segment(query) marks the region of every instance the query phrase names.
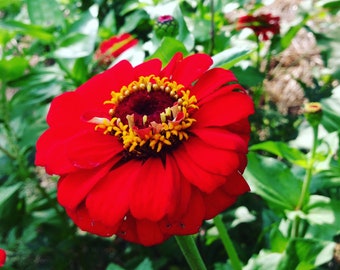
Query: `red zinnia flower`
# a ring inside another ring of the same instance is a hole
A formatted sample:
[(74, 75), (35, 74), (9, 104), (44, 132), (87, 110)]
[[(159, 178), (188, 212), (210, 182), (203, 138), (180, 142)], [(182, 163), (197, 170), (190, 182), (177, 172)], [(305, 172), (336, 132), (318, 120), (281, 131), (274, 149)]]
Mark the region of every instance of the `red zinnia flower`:
[(3, 267), (5, 263), (6, 259), (6, 254), (5, 250), (1, 249), (0, 250), (0, 267)]
[(248, 28), (252, 29), (257, 36), (264, 40), (268, 40), (269, 38), (269, 34), (275, 35), (280, 33), (280, 18), (275, 16), (273, 16), (270, 14), (263, 14), (258, 16), (248, 15), (240, 17), (236, 25), (236, 29), (239, 30), (246, 28)]
[(42, 134), (37, 143), (36, 164), (46, 168), (47, 173), (61, 175), (58, 185), (58, 200), (76, 224), (83, 230), (103, 236), (117, 235), (129, 241), (150, 245), (159, 243), (174, 235), (184, 235), (197, 233), (203, 221), (212, 218), (235, 202), (238, 196), (248, 191), (249, 187), (242, 176), (246, 163), (247, 146), (250, 133), (248, 116), (253, 113), (253, 103), (230, 71), (220, 68), (209, 69), (212, 63), (211, 57), (204, 54), (197, 54), (184, 58), (178, 52), (164, 69), (159, 59), (152, 59), (133, 68), (128, 61), (122, 61), (106, 71), (94, 77), (74, 91), (65, 93), (53, 100), (47, 118), (49, 129)]
[(138, 43), (138, 40), (134, 38), (130, 34), (126, 33), (120, 35), (112, 37), (109, 39), (102, 42), (99, 47), (95, 53), (95, 59), (100, 62), (98, 63), (105, 64), (110, 64), (114, 58), (118, 57), (119, 55), (128, 49), (134, 46)]

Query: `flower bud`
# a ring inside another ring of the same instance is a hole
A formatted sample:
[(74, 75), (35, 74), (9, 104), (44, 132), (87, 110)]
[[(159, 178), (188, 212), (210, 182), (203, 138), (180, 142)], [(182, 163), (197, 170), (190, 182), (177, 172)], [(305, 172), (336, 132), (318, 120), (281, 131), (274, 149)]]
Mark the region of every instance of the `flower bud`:
[(320, 124), (322, 117), (322, 107), (320, 103), (318, 102), (309, 102), (311, 103), (306, 103), (304, 107), (304, 114), (306, 118), (306, 119), (311, 126), (314, 127), (318, 126)]
[(173, 37), (177, 36), (179, 27), (177, 20), (172, 16), (170, 15), (164, 15), (159, 17), (158, 17), (154, 27), (154, 29), (156, 36), (160, 39), (166, 36)]

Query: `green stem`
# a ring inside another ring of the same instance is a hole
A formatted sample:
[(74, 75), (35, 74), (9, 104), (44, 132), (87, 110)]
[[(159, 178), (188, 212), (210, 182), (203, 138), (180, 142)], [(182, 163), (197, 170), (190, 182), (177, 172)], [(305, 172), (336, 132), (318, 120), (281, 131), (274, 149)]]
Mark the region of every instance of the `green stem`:
[(234, 270), (241, 270), (242, 268), (242, 264), (238, 256), (230, 237), (220, 215), (217, 215), (214, 219), (214, 223), (219, 233), (222, 242), (229, 257), (232, 266)]
[(185, 236), (175, 236), (177, 242), (187, 262), (192, 270), (206, 270), (206, 267), (201, 257), (195, 242), (192, 235), (189, 235)]
[(313, 126), (313, 144), (311, 152), (311, 156), (309, 162), (306, 172), (305, 179), (304, 178), (302, 189), (298, 203), (295, 209), (296, 210), (301, 210), (304, 202), (307, 196), (309, 196), (309, 189), (312, 177), (313, 170), (317, 145), (318, 135), (318, 126)]
[(211, 24), (210, 35), (211, 39), (210, 50), (209, 54), (212, 55), (213, 55), (213, 53), (215, 45), (215, 18), (214, 14), (215, 14), (214, 0), (210, 0), (210, 4), (211, 20)]
[(255, 34), (256, 38), (257, 47), (256, 50), (257, 54), (256, 65), (257, 69), (260, 70), (261, 62), (260, 55), (261, 47), (260, 47), (261, 45), (259, 37), (256, 35)]

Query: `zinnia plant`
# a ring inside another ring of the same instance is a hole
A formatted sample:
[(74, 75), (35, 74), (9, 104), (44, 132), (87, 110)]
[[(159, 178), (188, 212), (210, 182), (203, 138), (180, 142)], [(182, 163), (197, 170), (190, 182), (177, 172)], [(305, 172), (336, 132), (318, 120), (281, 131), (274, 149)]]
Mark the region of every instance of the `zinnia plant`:
[(256, 36), (263, 40), (268, 40), (270, 39), (270, 35), (275, 35), (280, 33), (280, 17), (274, 16), (271, 15), (273, 14), (263, 14), (256, 16), (252, 15), (248, 15), (240, 17), (237, 22), (236, 27), (237, 31), (245, 28), (249, 28), (253, 30)]
[(99, 46), (95, 53), (94, 57), (100, 64), (105, 65), (109, 65), (112, 61), (115, 58), (128, 49), (138, 44), (138, 40), (128, 33), (123, 33), (123, 34), (112, 37), (109, 39), (102, 42)]
[(246, 155), (250, 131), (248, 116), (254, 112), (252, 100), (238, 83), (232, 72), (221, 68), (210, 68), (213, 62), (210, 56), (203, 54), (195, 54), (184, 58), (178, 52), (163, 69), (160, 59), (153, 59), (134, 67), (127, 61), (122, 61), (106, 71), (95, 76), (74, 91), (64, 93), (53, 100), (47, 117), (48, 129), (42, 134), (37, 143), (36, 164), (46, 168), (47, 173), (59, 175), (57, 198), (71, 218), (80, 229), (101, 236), (108, 237), (114, 234), (126, 240), (148, 246), (160, 243), (174, 235), (187, 235), (197, 233), (203, 221), (214, 217), (235, 202), (238, 196), (250, 190), (242, 175), (247, 163)]

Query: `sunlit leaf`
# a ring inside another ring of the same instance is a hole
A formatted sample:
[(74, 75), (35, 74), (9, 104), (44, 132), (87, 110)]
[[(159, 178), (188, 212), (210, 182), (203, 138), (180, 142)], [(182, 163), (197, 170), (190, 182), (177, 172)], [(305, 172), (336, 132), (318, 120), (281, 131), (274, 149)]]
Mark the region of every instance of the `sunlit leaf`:
[(58, 58), (62, 58), (73, 59), (87, 56), (93, 53), (95, 45), (99, 24), (97, 16), (98, 12), (98, 7), (95, 5), (90, 8), (90, 10), (83, 13), (80, 19), (70, 26), (68, 33), (60, 40), (60, 47), (54, 52), (54, 56)]
[(0, 187), (0, 206), (2, 205), (8, 200), (21, 188), (22, 184), (23, 183), (16, 183), (16, 184), (9, 186), (4, 186)]
[(32, 24), (47, 26), (53, 25), (56, 26), (61, 26), (63, 27), (65, 23), (63, 15), (60, 9), (60, 5), (55, 1), (57, 0), (26, 0), (28, 13)]
[(163, 64), (165, 64), (169, 62), (175, 53), (180, 52), (181, 52), (185, 55), (188, 53), (184, 45), (179, 41), (173, 38), (167, 37), (165, 37), (162, 41), (159, 47), (150, 58), (157, 58), (161, 60)]
[(279, 270), (296, 269), (306, 270), (311, 269), (315, 269), (316, 267), (326, 263), (330, 261), (333, 257), (335, 243), (331, 242), (327, 242), (321, 241), (317, 239), (310, 239), (296, 238), (291, 240), (281, 261), (277, 269)]
[(307, 213), (306, 218), (310, 223), (323, 225), (326, 224), (329, 226), (334, 227), (336, 233), (337, 229), (339, 229), (338, 225), (340, 224), (340, 200), (332, 200), (328, 197), (317, 195), (311, 195), (308, 203), (303, 210)]
[(248, 165), (244, 175), (250, 185), (252, 191), (261, 196), (274, 209), (282, 211), (295, 209), (301, 192), (302, 182), (296, 178), (285, 164), (273, 158), (261, 156), (255, 153), (251, 152), (248, 155)]
[(229, 69), (237, 63), (249, 57), (249, 56), (252, 51), (252, 50), (244, 48), (240, 48), (234, 47), (225, 50), (217, 54), (212, 57), (214, 62), (213, 66), (216, 67), (218, 66), (227, 69)]
[(307, 160), (305, 154), (303, 153), (298, 149), (290, 147), (285, 143), (284, 142), (272, 141), (267, 141), (265, 142), (253, 145), (249, 149), (253, 151), (261, 150), (275, 155), (282, 158), (286, 159), (292, 163), (298, 165), (302, 167), (307, 167)]
[(4, 80), (5, 81), (10, 81), (18, 78), (23, 75), (25, 71), (28, 66), (28, 62), (25, 58), (21, 57), (13, 57), (9, 59), (4, 59), (0, 60), (0, 79)]
[(7, 20), (9, 21), (0, 21), (0, 27), (11, 30), (16, 31), (22, 34), (31, 36), (39, 39), (42, 41), (47, 42), (51, 42), (55, 39), (52, 33), (50, 33), (49, 29), (37, 25), (33, 25), (27, 24), (17, 21), (11, 20)]

